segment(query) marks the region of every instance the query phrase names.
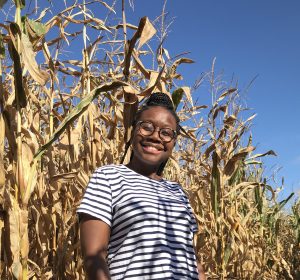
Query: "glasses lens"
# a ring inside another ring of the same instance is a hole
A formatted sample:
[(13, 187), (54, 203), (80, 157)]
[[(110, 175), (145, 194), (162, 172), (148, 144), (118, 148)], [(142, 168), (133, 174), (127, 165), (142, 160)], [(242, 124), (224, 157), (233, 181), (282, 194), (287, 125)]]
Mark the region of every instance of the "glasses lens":
[(140, 133), (144, 135), (144, 136), (148, 136), (151, 135), (154, 131), (154, 127), (152, 123), (148, 122), (141, 122), (140, 125)]
[(174, 133), (173, 130), (172, 130), (168, 128), (163, 128), (161, 129), (160, 130), (160, 137), (163, 141), (167, 142), (171, 141), (174, 137)]
[[(143, 121), (139, 123), (139, 130), (141, 134), (145, 136), (149, 136), (153, 134), (155, 130), (155, 126), (150, 122), (143, 122)], [(175, 138), (175, 134), (173, 130), (169, 128), (163, 128), (159, 129), (159, 136), (163, 142), (170, 142), (171, 140)]]

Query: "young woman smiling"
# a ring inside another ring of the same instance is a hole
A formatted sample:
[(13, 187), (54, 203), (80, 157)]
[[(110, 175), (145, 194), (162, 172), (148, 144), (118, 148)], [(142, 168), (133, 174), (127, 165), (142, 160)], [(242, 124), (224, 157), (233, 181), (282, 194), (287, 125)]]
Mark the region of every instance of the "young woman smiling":
[(131, 141), (132, 151), (130, 162), (126, 165), (110, 165), (102, 167), (96, 170), (91, 178), (80, 206), (77, 211), (80, 218), (80, 235), (85, 266), (89, 279), (120, 279), (124, 280), (131, 279), (159, 279), (163, 280), (172, 279), (206, 279), (201, 264), (197, 263), (193, 245), (193, 233), (198, 229), (187, 197), (178, 183), (166, 180), (162, 176), (163, 169), (174, 148), (179, 131), (179, 119), (174, 110), (172, 102), (166, 94), (160, 93), (153, 93), (145, 104), (140, 108), (135, 117)]

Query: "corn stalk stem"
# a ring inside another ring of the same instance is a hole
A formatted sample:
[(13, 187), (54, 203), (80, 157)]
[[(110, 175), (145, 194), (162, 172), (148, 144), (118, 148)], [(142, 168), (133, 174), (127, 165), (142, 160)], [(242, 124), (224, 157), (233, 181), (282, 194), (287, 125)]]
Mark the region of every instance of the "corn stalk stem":
[[(27, 204), (24, 200), (26, 192), (26, 187), (24, 179), (23, 167), (22, 160), (22, 131), (21, 133), (22, 125), (22, 109), (20, 103), (19, 96), (19, 92), (15, 92), (16, 103), (17, 127), (16, 132), (17, 154), (17, 181), (18, 195), (16, 198), (19, 204), (17, 216), (18, 221), (16, 221), (19, 226), (19, 243), (18, 254), (20, 255), (21, 267), (22, 271), (18, 276), (19, 279), (22, 280), (28, 279), (28, 269), (27, 265), (29, 245), (28, 234), (28, 217)], [(21, 15), (21, 3), (18, 1), (16, 1), (15, 21), (18, 25), (21, 31), (22, 30)], [(17, 53), (21, 56), (21, 47), (20, 36), (17, 36)]]

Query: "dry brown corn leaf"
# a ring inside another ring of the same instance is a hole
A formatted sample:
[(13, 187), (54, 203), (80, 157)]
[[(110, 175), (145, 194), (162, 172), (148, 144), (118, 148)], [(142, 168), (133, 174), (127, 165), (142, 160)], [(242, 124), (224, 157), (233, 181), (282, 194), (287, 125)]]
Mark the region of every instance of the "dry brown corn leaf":
[(158, 91), (166, 94), (171, 98), (171, 96), (169, 92), (167, 91), (166, 84), (164, 80), (164, 79), (161, 78), (158, 82), (156, 86), (153, 90), (153, 92), (154, 92)]
[(112, 125), (110, 127), (107, 137), (109, 140), (113, 140), (115, 137), (117, 122), (118, 121), (116, 115), (115, 115), (112, 121)]
[(50, 180), (50, 184), (55, 183), (53, 182), (62, 183), (60, 184), (66, 183), (72, 181), (75, 177), (76, 179), (76, 177), (78, 173), (78, 171), (73, 171), (75, 172), (71, 172), (59, 174), (52, 176)]
[[(21, 128), (22, 136), (22, 141), (27, 144), (30, 148), (33, 154), (38, 150), (39, 144), (38, 139), (36, 134), (32, 132), (24, 126)], [(31, 159), (32, 161), (32, 158)]]
[(250, 146), (245, 148), (244, 148), (239, 151), (229, 159), (224, 168), (224, 173), (226, 176), (230, 176), (235, 171), (238, 166), (238, 162), (245, 159), (248, 154), (256, 148), (252, 146)]
[(193, 100), (191, 95), (191, 91), (190, 87), (184, 86), (182, 87), (181, 87), (187, 98), (187, 99), (192, 106), (193, 106)]
[(124, 66), (123, 73), (125, 77), (125, 80), (127, 80), (130, 73), (129, 71), (130, 65), (131, 56), (134, 49), (134, 47), (138, 39), (140, 39), (139, 48), (143, 44), (150, 40), (155, 33), (156, 32), (154, 28), (147, 17), (144, 17), (140, 20), (139, 25), (137, 30), (130, 41), (129, 39), (128, 41), (125, 45), (125, 49)]
[[(240, 196), (240, 189), (245, 190), (247, 190), (249, 187), (250, 189), (252, 188), (259, 185), (257, 182), (253, 181), (254, 182), (242, 182), (233, 187), (234, 186), (231, 186), (230, 191), (225, 194), (224, 195), (223, 197), (225, 198), (231, 196), (229, 195), (235, 194), (238, 190), (239, 195), (237, 196)], [(235, 196), (236, 198), (236, 195)]]
[(159, 66), (163, 65), (164, 63), (165, 65), (165, 60), (163, 55), (164, 53), (164, 48), (162, 47), (162, 43), (164, 42), (161, 42), (156, 51), (156, 59)]
[(35, 59), (35, 53), (34, 53), (32, 45), (28, 38), (26, 34), (22, 33), (21, 38), (21, 43), (22, 59), (25, 65), (25, 66), (34, 80), (41, 85), (45, 85), (49, 78), (49, 74), (45, 71), (39, 68), (37, 63)]
[(156, 30), (149, 20), (148, 17), (143, 17), (141, 21), (143, 21), (143, 25), (144, 25), (141, 31), (140, 40), (138, 45), (138, 49), (139, 49), (146, 43), (156, 34)]
[(125, 25), (127, 29), (128, 28), (129, 28), (133, 30), (137, 30), (138, 28), (138, 26), (128, 23), (125, 24), (121, 23), (123, 24), (114, 25), (116, 26), (111, 26), (112, 29), (117, 29), (124, 28)]
[(98, 44), (103, 38), (103, 36), (99, 36), (95, 41), (90, 44), (87, 48), (88, 55), (90, 60), (89, 64), (93, 64), (93, 60), (92, 59), (95, 52), (96, 48)]
[(150, 79), (150, 70), (147, 70), (144, 66), (142, 62), (138, 56), (137, 51), (133, 50), (133, 51), (132, 55), (136, 63), (136, 68), (143, 74), (146, 79)]
[(171, 78), (176, 78), (178, 77), (176, 71), (177, 71), (177, 67), (181, 64), (184, 63), (193, 63), (195, 62), (191, 59), (187, 58), (180, 58), (178, 59), (174, 62), (170, 68), (170, 70), (169, 74)]
[(174, 158), (172, 155), (169, 159), (171, 162), (173, 168), (174, 166), (178, 175), (182, 173), (180, 172), (182, 172), (180, 167), (178, 163)]
[(224, 106), (219, 106), (213, 109), (210, 113), (213, 112), (213, 119), (217, 119), (216, 118), (221, 110), (224, 114), (226, 111), (228, 106), (226, 105), (222, 105)]
[[(90, 19), (88, 20), (82, 21), (82, 23), (89, 23), (89, 25), (90, 26), (93, 28), (96, 28), (98, 30), (104, 30), (110, 33), (112, 33), (109, 27), (105, 25), (105, 21), (102, 20), (98, 18), (94, 17), (88, 13), (85, 13), (83, 10), (84, 15), (88, 18)], [(97, 25), (91, 25), (90, 23), (93, 22)]]
[(82, 188), (85, 188), (87, 185), (89, 181), (89, 177), (87, 173), (82, 169), (78, 172), (78, 173), (76, 177), (76, 179), (79, 184)]
[(211, 152), (212, 152), (216, 149), (216, 145), (217, 144), (213, 143), (208, 147), (207, 147), (204, 153), (206, 159), (207, 158), (210, 156)]
[[(30, 173), (31, 165), (31, 163), (33, 159), (34, 152), (29, 145), (29, 144), (23, 141), (22, 144), (22, 168), (21, 166), (23, 173), (25, 186), (27, 186), (28, 181)], [(36, 176), (33, 177), (36, 179)], [(34, 181), (33, 184), (35, 181), (34, 179)]]
[(223, 122), (224, 122), (225, 125), (229, 126), (233, 126), (235, 123), (237, 119), (234, 115), (229, 115), (231, 116), (226, 117)]
[(125, 135), (124, 138), (125, 142), (128, 142), (130, 138), (130, 133), (129, 129), (131, 126), (133, 122), (136, 111), (137, 113), (138, 105), (138, 96), (137, 98), (138, 91), (132, 87), (130, 86), (125, 86), (127, 87), (123, 87), (124, 95), (124, 100), (123, 119), (123, 123), (125, 131)]
[(150, 78), (149, 82), (147, 86), (139, 95), (139, 96), (144, 97), (148, 97), (153, 91), (159, 82), (162, 75), (165, 69), (165, 65), (160, 71), (159, 73), (156, 71), (151, 71), (150, 74)]
[(219, 103), (221, 101), (227, 96), (237, 91), (237, 89), (235, 88), (232, 88), (228, 89), (220, 95), (220, 96), (216, 101), (216, 103)]
[(253, 156), (249, 157), (250, 158), (246, 160), (251, 160), (259, 157), (263, 157), (267, 155), (277, 156), (277, 154), (272, 150), (270, 150), (262, 154), (257, 154)]
[(245, 124), (252, 121), (257, 115), (258, 114), (255, 114), (251, 116), (244, 122)]
[(26, 209), (20, 209), (20, 246), (21, 258), (25, 260), (24, 261), (27, 259), (29, 251), (28, 229), (28, 210)]
[(11, 34), (11, 40), (8, 44), (8, 48), (10, 56), (13, 62), (14, 73), (13, 77), (14, 83), (15, 97), (18, 101), (21, 108), (25, 108), (27, 104), (27, 100), (24, 88), (23, 82), (22, 69), (20, 56), (15, 46), (16, 42), (13, 41), (15, 40), (19, 40), (18, 38), (19, 36), (15, 27), (16, 26), (11, 24), (10, 29), (11, 33), (16, 32), (15, 37), (17, 38), (13, 38)]
[(20, 213), (21, 209), (19, 207), (18, 203), (14, 197), (10, 194), (9, 193), (6, 201), (9, 205), (7, 212), (9, 224), (8, 223), (9, 228), (7, 230), (9, 233), (9, 240), (5, 240), (10, 242), (7, 245), (9, 249), (9, 253), (8, 258), (10, 258), (12, 262), (11, 269), (12, 267), (12, 272), (15, 278), (19, 280), (20, 274), (21, 276), (22, 266), (20, 260), (20, 255), (21, 251), (20, 242), (21, 237), (20, 234)]

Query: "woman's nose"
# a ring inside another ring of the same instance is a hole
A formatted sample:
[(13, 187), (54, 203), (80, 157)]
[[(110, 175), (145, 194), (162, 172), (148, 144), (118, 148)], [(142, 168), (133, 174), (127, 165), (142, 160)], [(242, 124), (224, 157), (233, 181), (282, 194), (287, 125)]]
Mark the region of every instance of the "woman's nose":
[(157, 127), (156, 127), (153, 132), (149, 137), (156, 139), (160, 141), (161, 141), (160, 136), (160, 129)]

